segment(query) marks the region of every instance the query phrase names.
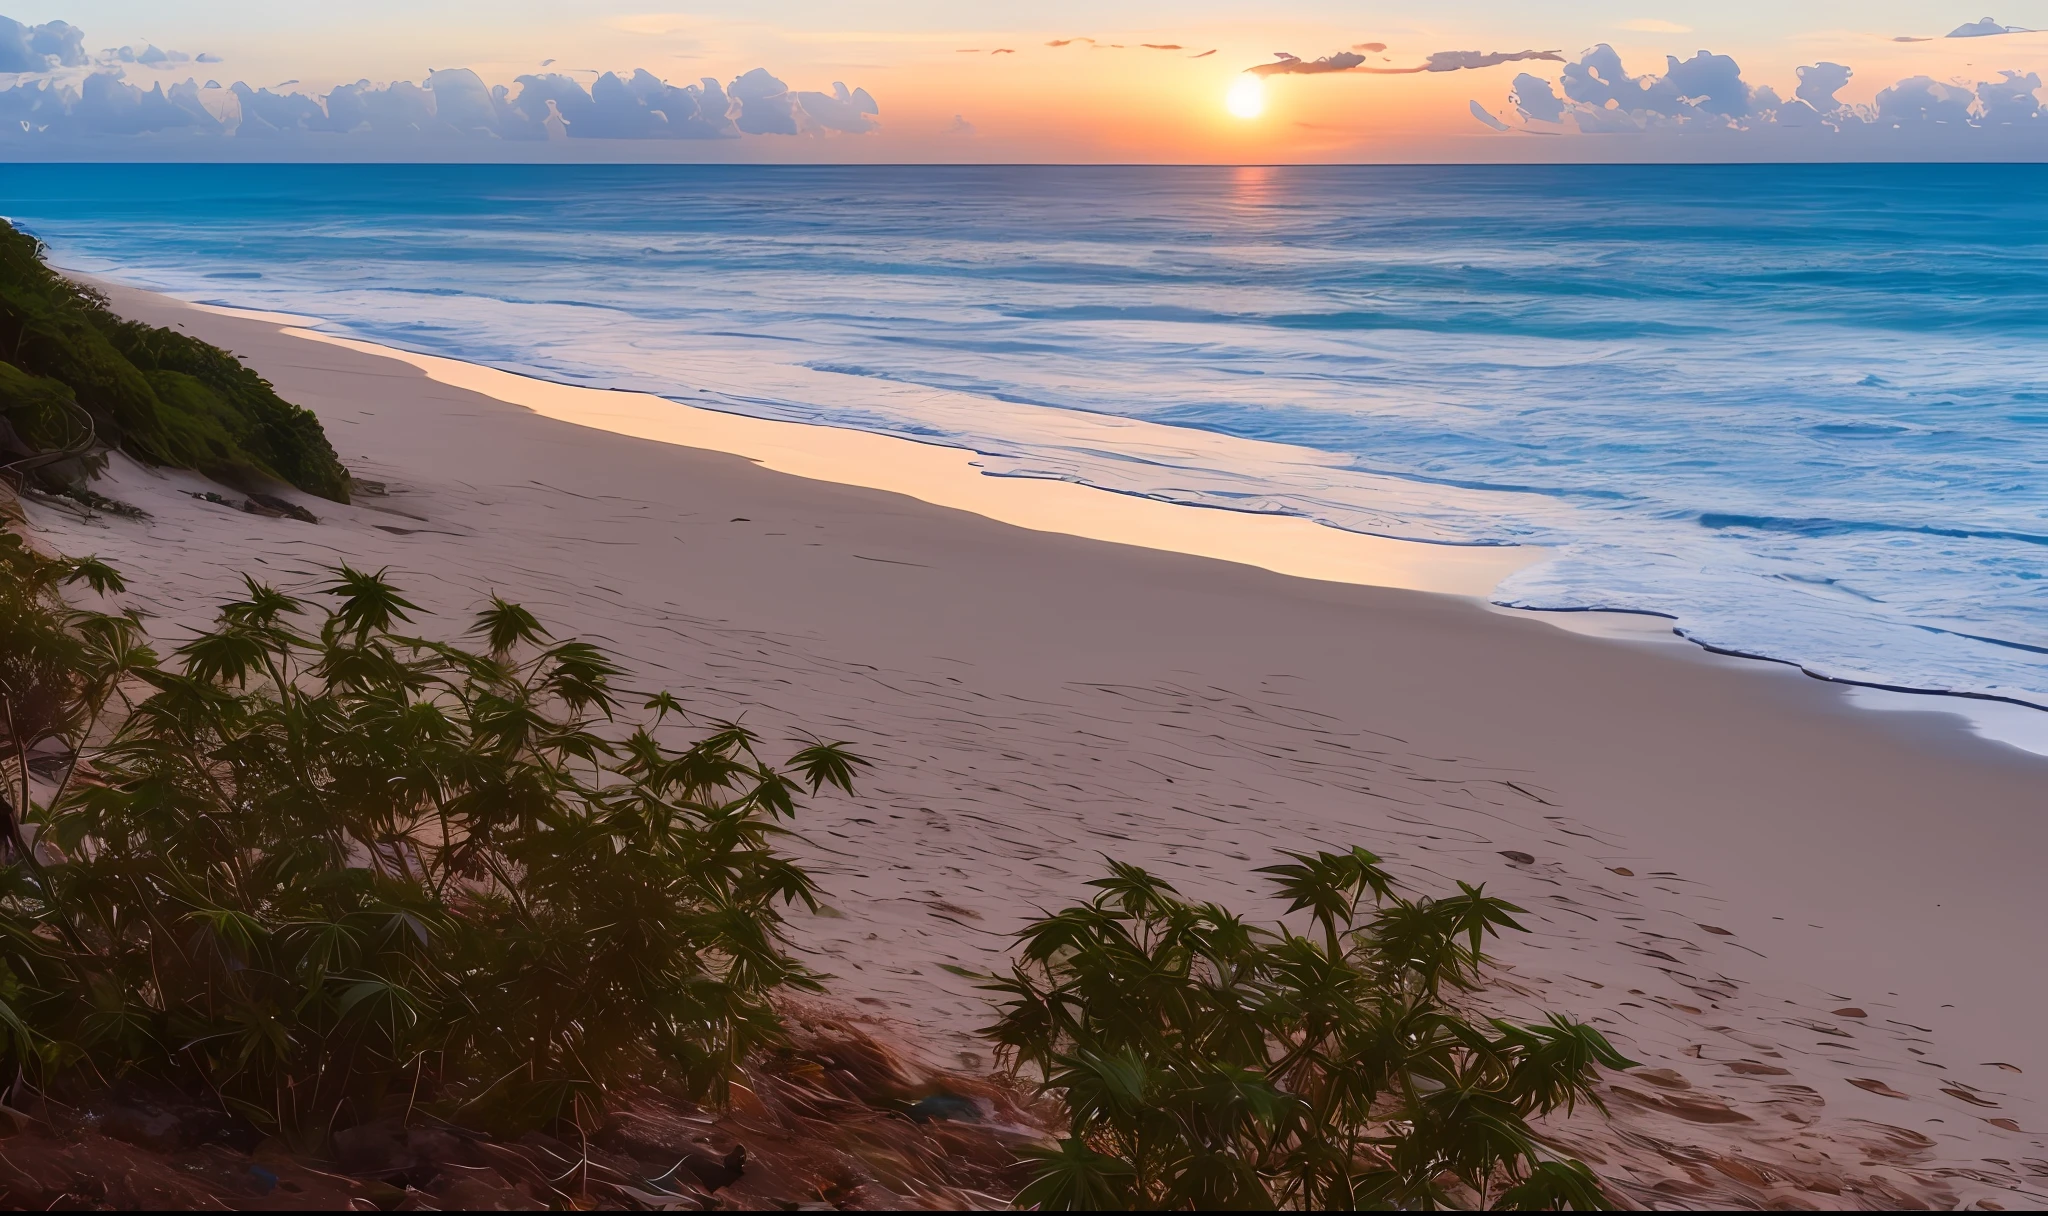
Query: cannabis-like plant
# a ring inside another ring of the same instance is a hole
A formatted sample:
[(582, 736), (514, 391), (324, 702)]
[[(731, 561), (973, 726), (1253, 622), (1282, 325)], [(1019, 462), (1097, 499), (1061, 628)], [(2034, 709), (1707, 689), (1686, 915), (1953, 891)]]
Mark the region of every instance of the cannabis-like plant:
[(1016, 1202), (1041, 1209), (1390, 1208), (1602, 1209), (1610, 1206), (1589, 1170), (1542, 1145), (1527, 1120), (1583, 1101), (1598, 1106), (1594, 1066), (1632, 1066), (1589, 1026), (1555, 1016), (1536, 1026), (1468, 1019), (1448, 997), (1476, 986), (1487, 936), (1517, 926), (1514, 906), (1465, 884), (1451, 898), (1403, 898), (1373, 853), (1301, 854), (1262, 870), (1294, 913), (1308, 912), (1315, 932), (1258, 929), (1220, 906), (1187, 902), (1163, 881), (1137, 868), (1112, 862), (1095, 898), (1040, 920), (1021, 932), (1021, 957), (1007, 977), (981, 977), (1002, 1002), (1001, 1017), (987, 1032), (1007, 1059), (1036, 1073), (1045, 1091), (1063, 1100), (1070, 1126)]
[(779, 1035), (772, 995), (816, 983), (785, 949), (781, 907), (813, 900), (812, 880), (776, 847), (804, 792), (850, 785), (860, 761), (837, 744), (809, 743), (780, 768), (760, 758), (756, 736), (735, 723), (691, 727), (672, 694), (647, 698), (638, 725), (620, 723), (619, 668), (590, 644), (552, 638), (524, 608), (495, 599), (475, 620), (468, 646), (406, 632), (415, 609), (386, 578), (341, 567), (316, 591), (323, 608), (252, 581), (210, 629), (160, 664), (131, 618), (66, 609), (55, 593), (69, 579), (115, 588), (104, 566), (45, 558), (0, 534), (0, 556), (13, 580), (0, 593), (0, 747), (12, 811), (0, 884), (0, 1024), (8, 1073), (48, 1084), (142, 1076), (207, 1095), (257, 1127), (314, 1141), (356, 1120), (418, 1105), (485, 1127), (592, 1126), (617, 1086), (663, 1082), (716, 1100), (741, 1058)]

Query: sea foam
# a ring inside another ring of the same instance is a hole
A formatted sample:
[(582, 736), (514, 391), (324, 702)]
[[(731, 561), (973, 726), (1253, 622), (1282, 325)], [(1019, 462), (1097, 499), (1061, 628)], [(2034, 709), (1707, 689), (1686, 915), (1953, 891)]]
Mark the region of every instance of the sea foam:
[[(1694, 641), (1861, 683), (2048, 703), (2048, 169), (2033, 166), (1219, 169), (190, 166), (154, 168), (141, 191), (128, 167), (9, 166), (0, 201), (69, 265), (205, 302), (322, 317), (333, 332), (583, 385), (637, 389), (723, 410), (860, 428), (973, 448), (993, 474), (1059, 478), (1188, 504), (1300, 515), (1341, 528), (1444, 545), (1545, 544), (1556, 556), (1498, 587), (1500, 604), (1659, 613)], [(1171, 443), (1120, 418), (1177, 427)]]

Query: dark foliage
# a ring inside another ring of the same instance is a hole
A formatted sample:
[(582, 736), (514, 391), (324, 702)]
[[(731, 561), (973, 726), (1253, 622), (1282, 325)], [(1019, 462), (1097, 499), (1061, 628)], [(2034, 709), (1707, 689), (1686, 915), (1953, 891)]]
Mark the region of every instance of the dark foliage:
[(1485, 937), (1516, 925), (1513, 905), (1468, 886), (1449, 898), (1403, 898), (1370, 852), (1299, 854), (1264, 870), (1294, 913), (1308, 912), (1316, 931), (1259, 930), (1218, 905), (1190, 903), (1142, 869), (1113, 863), (1097, 898), (1043, 919), (1022, 932), (1022, 957), (1009, 976), (983, 979), (1003, 1000), (1002, 1017), (988, 1032), (1006, 1057), (1031, 1070), (1067, 1106), (1069, 1130), (1016, 1201), (1043, 1209), (1390, 1208), (1600, 1209), (1610, 1206), (1589, 1170), (1543, 1146), (1528, 1124), (1531, 1117), (1584, 1102), (1596, 1105), (1595, 1066), (1630, 1067), (1595, 1029), (1555, 1016), (1535, 1026), (1469, 1020), (1447, 997), (1477, 984)]
[(0, 1068), (38, 1086), (152, 1083), (210, 1099), (255, 1128), (316, 1145), (343, 1127), (422, 1108), (478, 1128), (593, 1130), (620, 1086), (662, 1085), (690, 1099), (717, 1101), (744, 1058), (781, 1038), (771, 995), (816, 984), (783, 947), (781, 907), (813, 899), (810, 878), (775, 847), (804, 792), (850, 784), (859, 761), (834, 744), (803, 745), (782, 769), (762, 760), (751, 732), (730, 722), (690, 728), (667, 693), (652, 698), (639, 725), (619, 724), (615, 665), (589, 644), (553, 639), (525, 609), (495, 600), (473, 622), (474, 649), (403, 632), (415, 609), (383, 578), (341, 567), (318, 591), (320, 610), (254, 581), (207, 632), (160, 664), (131, 618), (70, 609), (56, 595), (70, 582), (113, 590), (119, 581), (99, 563), (44, 558), (0, 532), (0, 778), (18, 815), (0, 835)]
[(349, 480), (312, 413), (279, 399), (269, 384), (227, 352), (171, 329), (156, 328), (115, 317), (102, 298), (48, 269), (37, 241), (0, 221), (0, 464), (51, 483), (77, 480), (78, 460), (97, 444), (119, 449), (147, 463), (191, 469), (249, 492), (277, 479), (336, 502), (348, 501)]

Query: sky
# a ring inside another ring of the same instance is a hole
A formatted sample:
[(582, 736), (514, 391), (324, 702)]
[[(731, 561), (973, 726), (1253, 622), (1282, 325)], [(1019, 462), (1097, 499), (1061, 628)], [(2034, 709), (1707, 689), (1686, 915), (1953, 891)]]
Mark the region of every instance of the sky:
[(716, 0), (0, 0), (0, 158), (171, 156), (799, 161), (1288, 163), (1293, 162), (1612, 160), (2048, 159), (2048, 116), (2040, 113), (2048, 31), (2048, 0), (1973, 9), (1896, 0), (1726, 0), (1711, 4), (1581, 0), (1367, 5), (1320, 0), (1045, 0), (1029, 5), (958, 0)]

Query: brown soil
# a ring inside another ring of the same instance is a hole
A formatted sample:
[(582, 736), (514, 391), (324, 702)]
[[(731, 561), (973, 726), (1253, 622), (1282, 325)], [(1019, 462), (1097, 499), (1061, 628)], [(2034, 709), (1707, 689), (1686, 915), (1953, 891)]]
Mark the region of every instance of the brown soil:
[(84, 1095), (71, 1102), (39, 1101), (26, 1113), (0, 1109), (0, 1206), (13, 1209), (460, 1210), (618, 1209), (849, 1210), (993, 1208), (1003, 1206), (1020, 1185), (1019, 1148), (1043, 1140), (1044, 1112), (1002, 1084), (918, 1067), (845, 1019), (797, 1010), (788, 1048), (749, 1066), (728, 1110), (709, 1110), (652, 1090), (627, 1096), (586, 1144), (535, 1132), (507, 1141), (416, 1114), (373, 1121), (339, 1132), (320, 1153), (296, 1153), (178, 1095), (125, 1088)]

